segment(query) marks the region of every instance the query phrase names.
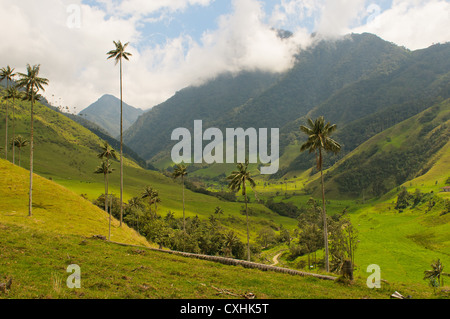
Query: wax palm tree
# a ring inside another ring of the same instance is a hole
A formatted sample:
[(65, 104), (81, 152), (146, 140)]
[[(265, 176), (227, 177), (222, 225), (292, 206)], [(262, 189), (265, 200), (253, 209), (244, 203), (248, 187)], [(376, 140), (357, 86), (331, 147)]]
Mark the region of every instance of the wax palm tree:
[[(15, 137), (15, 101), (23, 98), (23, 94), (17, 89), (18, 88), (14, 86), (12, 87), (7, 88), (5, 97), (4, 98), (8, 100), (11, 99), (13, 100), (12, 106), (13, 118), (12, 127), (13, 125), (12, 140), (14, 145)], [(12, 148), (13, 154), (13, 164), (15, 164), (15, 148), (13, 144), (13, 150)]]
[(150, 186), (146, 186), (141, 194), (141, 199), (148, 199), (149, 201), (149, 205), (151, 206), (153, 204), (152, 199), (154, 195), (154, 189)]
[(215, 208), (214, 214), (217, 215), (223, 215), (224, 212), (222, 208), (218, 206)]
[(232, 250), (233, 246), (239, 243), (239, 239), (236, 234), (232, 231), (229, 231), (225, 233), (224, 238), (224, 246), (223, 250), (225, 254), (225, 257), (231, 257), (232, 255)]
[(121, 103), (120, 110), (120, 226), (122, 226), (123, 212), (123, 92), (122, 87), (123, 89), (122, 80), (122, 59), (129, 60), (129, 57), (133, 55), (125, 50), (129, 43), (122, 45), (121, 41), (113, 41), (114, 45), (115, 45), (115, 49), (108, 52), (108, 59), (115, 58), (115, 64), (120, 63), (120, 99)]
[[(109, 175), (114, 171), (111, 167), (111, 165), (107, 159), (100, 164), (94, 172), (96, 174), (103, 174), (104, 176), (105, 190), (105, 210), (108, 214), (108, 198), (109, 200), (108, 193), (108, 189), (109, 183), (108, 179)], [(113, 210), (109, 209), (109, 225), (108, 236), (108, 240), (110, 240), (111, 236), (111, 222), (112, 218), (111, 213), (112, 215), (112, 211)]]
[(110, 163), (105, 160), (98, 166), (94, 172), (96, 174), (103, 174), (104, 176), (105, 196), (105, 211), (108, 211), (108, 203), (107, 198), (109, 194), (109, 181), (108, 176), (115, 170), (111, 168), (111, 163)]
[(11, 145), (12, 143), (13, 148), (17, 147), (19, 152), (18, 153), (18, 162), (19, 168), (21, 164), (20, 157), (22, 148), (23, 148), (29, 145), (29, 144), (28, 140), (24, 139), (21, 135), (19, 135), (12, 141)]
[(187, 168), (184, 164), (180, 164), (175, 166), (174, 172), (172, 173), (172, 177), (175, 179), (181, 177), (182, 183), (182, 190), (183, 210), (183, 231), (186, 232), (185, 210), (185, 190), (184, 192), (185, 184), (185, 177), (187, 174)]
[(149, 186), (146, 186), (142, 194), (141, 195), (141, 199), (147, 199), (149, 200), (149, 204), (150, 206), (154, 204), (155, 206), (155, 215), (157, 211), (157, 203), (159, 203), (162, 201), (160, 200), (158, 191)]
[(428, 280), (431, 282), (436, 281), (436, 283), (442, 287), (444, 284), (444, 280), (442, 276), (450, 276), (449, 274), (443, 272), (444, 268), (443, 264), (441, 262), (439, 258), (437, 261), (436, 261), (431, 264), (432, 270), (428, 270), (424, 272), (425, 275), (424, 280)]
[(30, 145), (30, 176), (29, 199), (29, 216), (32, 216), (32, 201), (33, 179), (33, 170), (34, 136), (34, 129), (33, 125), (34, 119), (34, 108), (35, 96), (38, 94), (39, 90), (45, 91), (44, 86), (49, 84), (49, 80), (45, 78), (39, 77), (40, 69), (40, 65), (34, 65), (32, 68), (28, 63), (27, 68), (27, 73), (18, 73), (20, 78), (17, 83), (18, 87), (22, 87), (25, 88), (30, 97), (31, 103)]
[(328, 239), (327, 221), (325, 197), (323, 169), (323, 151), (332, 152), (336, 154), (342, 149), (339, 143), (329, 137), (337, 130), (337, 126), (325, 122), (323, 115), (314, 121), (308, 118), (308, 126), (301, 126), (300, 130), (308, 136), (308, 140), (302, 145), (300, 151), (303, 152), (307, 150), (311, 153), (315, 153), (316, 157), (316, 168), (321, 174), (322, 196), (323, 212), (322, 210), (323, 218), (323, 225), (325, 249), (325, 259), (326, 271), (329, 272), (329, 262)]
[[(2, 81), (6, 79), (7, 85), (7, 89), (11, 88), (10, 87), (10, 83), (14, 80), (13, 79), (16, 75), (14, 72), (14, 67), (12, 70), (10, 66), (6, 66), (8, 67), (1, 68), (0, 71), (0, 81)], [(6, 132), (5, 133), (5, 158), (7, 161), (8, 149), (8, 101), (6, 97), (5, 96), (6, 102), (6, 111), (5, 128)]]
[(154, 196), (153, 201), (155, 208), (155, 213), (157, 213), (157, 204), (162, 202), (161, 201), (161, 200), (159, 196), (158, 191), (155, 191), (155, 192)]
[(256, 186), (256, 184), (252, 178), (248, 169), (248, 165), (249, 163), (247, 159), (244, 165), (243, 163), (237, 163), (237, 171), (233, 171), (230, 176), (226, 178), (231, 181), (229, 183), (229, 188), (235, 192), (239, 192), (242, 187), (242, 194), (245, 198), (245, 204), (247, 224), (247, 257), (250, 262), (250, 237), (249, 228), (248, 207), (247, 184), (252, 188)]
[[(116, 151), (110, 146), (108, 142), (104, 141), (104, 143), (101, 147), (101, 152), (96, 156), (101, 159), (105, 159), (106, 165), (106, 167), (110, 168), (110, 163), (109, 161), (113, 159), (117, 159)], [(106, 178), (105, 199), (105, 211), (108, 212), (108, 201), (109, 197), (108, 195), (109, 171), (105, 169), (106, 173)], [(111, 228), (110, 228), (112, 216), (111, 215), (111, 210), (110, 208), (109, 215), (109, 238), (110, 240), (110, 236)]]
[(139, 219), (141, 212), (142, 208), (143, 210), (143, 205), (140, 197), (132, 197), (128, 202), (128, 206), (130, 210), (130, 212), (136, 216), (137, 228), (138, 233), (140, 232)]

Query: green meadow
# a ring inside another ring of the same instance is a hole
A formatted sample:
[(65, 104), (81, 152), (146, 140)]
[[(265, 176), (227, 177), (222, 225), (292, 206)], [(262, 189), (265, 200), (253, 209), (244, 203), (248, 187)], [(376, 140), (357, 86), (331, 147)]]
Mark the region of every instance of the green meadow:
[[(334, 192), (327, 194), (327, 211), (330, 216), (341, 213), (345, 209), (358, 232), (358, 246), (355, 257), (356, 281), (350, 285), (247, 269), (238, 268), (240, 276), (236, 276), (236, 268), (208, 262), (167, 255), (152, 251), (139, 252), (135, 249), (116, 246), (110, 243), (94, 240), (91, 236), (108, 234), (108, 215), (90, 202), (104, 193), (104, 177), (93, 173), (101, 161), (96, 157), (100, 150), (101, 140), (91, 132), (60, 114), (37, 103), (36, 107), (35, 162), (36, 179), (33, 205), (35, 216), (27, 218), (27, 171), (29, 163), (29, 146), (21, 151), (21, 168), (0, 159), (0, 222), (2, 258), (0, 269), (0, 276), (12, 276), (18, 284), (6, 297), (71, 298), (228, 298), (233, 295), (218, 295), (215, 286), (240, 296), (250, 291), (262, 298), (387, 298), (395, 290), (420, 298), (449, 297), (443, 292), (435, 293), (423, 279), (423, 274), (434, 260), (440, 258), (444, 265), (450, 265), (450, 214), (440, 216), (450, 195), (440, 192), (447, 177), (442, 174), (449, 165), (449, 143), (430, 163), (430, 168), (426, 174), (403, 184), (412, 193), (418, 188), (424, 193), (432, 192), (436, 203), (430, 210), (426, 202), (400, 212), (394, 209), (399, 189), (393, 189), (385, 196), (367, 201), (336, 197)], [(259, 231), (269, 226), (276, 230), (280, 225), (292, 232), (297, 228), (297, 220), (279, 215), (256, 201), (272, 198), (276, 202), (292, 203), (298, 207), (304, 206), (311, 196), (320, 201), (316, 193), (307, 194), (305, 188), (310, 181), (318, 178), (318, 174), (311, 176), (311, 170), (297, 174), (292, 172), (283, 179), (270, 180), (257, 176), (256, 197), (254, 191), (250, 189), (250, 242), (255, 243)], [(163, 215), (172, 212), (178, 218), (182, 217), (182, 184), (158, 172), (145, 170), (129, 159), (125, 159), (124, 180), (124, 201), (140, 195), (147, 184), (157, 189), (162, 201), (158, 206), (158, 214)], [(228, 202), (215, 197), (186, 190), (186, 217), (196, 217), (207, 220), (218, 206), (225, 211), (219, 222), (226, 228), (233, 230), (243, 242), (246, 238), (246, 228), (243, 196), (237, 196), (238, 202)], [(85, 264), (86, 282), (81, 291), (68, 291), (62, 282), (68, 262)], [(142, 246), (155, 246), (126, 225), (121, 229), (114, 219), (111, 240)], [(287, 260), (288, 249), (286, 245), (275, 245), (267, 250), (263, 249), (258, 261), (271, 264), (275, 256), (281, 253), (280, 265), (298, 269), (298, 260)], [(28, 103), (22, 102), (16, 104), (16, 135), (29, 136)], [(379, 291), (366, 288), (367, 267), (372, 264), (380, 265), (382, 271), (383, 287)], [(108, 191), (119, 196), (119, 162), (113, 161)], [(234, 168), (212, 166), (195, 172), (193, 177), (206, 176), (210, 178)], [(4, 140), (4, 122), (0, 126), (0, 140)], [(212, 184), (211, 191), (220, 187)], [(7, 159), (12, 162), (12, 151)], [(322, 258), (320, 250), (316, 257)]]

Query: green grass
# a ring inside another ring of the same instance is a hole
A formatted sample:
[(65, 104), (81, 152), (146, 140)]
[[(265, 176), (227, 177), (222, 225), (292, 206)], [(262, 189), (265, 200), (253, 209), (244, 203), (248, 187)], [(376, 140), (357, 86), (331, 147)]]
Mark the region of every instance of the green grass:
[[(77, 235), (92, 236), (97, 235), (108, 236), (108, 216), (105, 212), (71, 191), (53, 182), (34, 174), (33, 197), (33, 216), (28, 218), (28, 196), (29, 172), (0, 159), (0, 222), (6, 222), (10, 224), (19, 225), (29, 228), (39, 229), (43, 228), (55, 235)], [(119, 222), (114, 219), (112, 223), (111, 240), (132, 244), (149, 245), (145, 239), (127, 226), (119, 227)]]
[(370, 264), (378, 264), (382, 270), (384, 280), (393, 281), (423, 283), (423, 272), (429, 269), (432, 261), (440, 258), (444, 265), (450, 265), (450, 215), (440, 216), (441, 207), (435, 207), (431, 212), (425, 212), (426, 204), (414, 209), (408, 209), (400, 213), (394, 209), (395, 204), (384, 202), (362, 209), (351, 215), (351, 220), (358, 230), (360, 243), (356, 252), (356, 263), (359, 267), (358, 272), (362, 275)]
[[(381, 289), (368, 289), (360, 279), (350, 286), (336, 282), (242, 268), (241, 266), (230, 266), (130, 247), (123, 247), (102, 241), (74, 235), (55, 235), (46, 231), (13, 225), (1, 221), (0, 226), (3, 235), (0, 239), (0, 251), (3, 257), (0, 261), (0, 282), (6, 278), (13, 278), (13, 287), (7, 294), (0, 294), (0, 298), (74, 298), (101, 299), (105, 298), (196, 299), (242, 298), (245, 293), (252, 292), (259, 299), (314, 299), (318, 298), (349, 299), (369, 298), (386, 299), (396, 290), (411, 295), (415, 298), (434, 298), (431, 289), (427, 291), (419, 290), (414, 286), (395, 285), (387, 284)], [(68, 289), (65, 283), (69, 275), (66, 270), (70, 264), (80, 265), (81, 271), (81, 289)], [(220, 294), (215, 288), (224, 289), (239, 296)]]
[[(92, 173), (101, 162), (97, 157), (102, 141), (92, 133), (71, 120), (38, 103), (35, 106), (35, 139), (34, 172), (44, 177), (49, 178), (79, 195), (84, 194), (92, 201), (104, 193), (104, 176)], [(145, 186), (149, 185), (158, 190), (162, 201), (158, 208), (158, 213), (164, 216), (170, 211), (178, 218), (182, 217), (183, 212), (182, 201), (182, 186), (180, 181), (175, 181), (157, 172), (144, 170), (131, 160), (125, 159), (124, 172), (124, 201), (141, 194)], [(235, 203), (222, 201), (212, 196), (208, 196), (186, 190), (186, 217), (198, 217), (205, 220), (212, 214), (218, 205), (224, 210), (224, 217), (230, 216), (239, 222), (223, 222), (224, 226), (235, 230), (240, 238), (246, 238), (245, 218), (241, 213), (243, 203)], [(251, 217), (252, 227), (251, 226), (252, 238), (256, 237), (257, 232), (268, 223), (282, 224), (289, 228), (295, 227), (296, 221), (273, 213), (260, 204), (253, 203), (249, 206), (257, 211), (257, 215)], [(29, 140), (29, 102), (19, 102), (16, 107), (16, 135), (20, 134)], [(119, 161), (113, 161), (112, 166), (114, 172), (110, 175), (109, 192), (119, 197), (120, 192)], [(21, 167), (29, 169), (29, 147), (25, 147), (21, 155)], [(0, 140), (4, 140), (4, 122), (0, 122)], [(12, 162), (12, 154), (11, 149), (8, 154), (8, 159)], [(0, 108), (0, 118), (4, 116), (4, 109)], [(12, 117), (10, 117), (10, 128), (12, 124)], [(18, 159), (16, 154), (16, 165)]]
[[(388, 286), (380, 290), (369, 290), (361, 280), (349, 286), (339, 283), (243, 268), (165, 254), (134, 247), (125, 247), (92, 238), (92, 236), (106, 234), (108, 217), (105, 213), (74, 193), (51, 181), (36, 175), (34, 182), (34, 208), (32, 217), (27, 217), (27, 171), (0, 159), (0, 255), (0, 282), (13, 278), (13, 288), (5, 294), (1, 294), (0, 298), (219, 298), (230, 298), (231, 295), (220, 294), (213, 287), (224, 289), (240, 296), (251, 291), (259, 298), (387, 298), (394, 287)], [(113, 240), (146, 246), (145, 240), (126, 226), (119, 228), (115, 219), (113, 225)], [(81, 267), (81, 289), (71, 290), (65, 285), (68, 275), (66, 268), (74, 263)], [(414, 294), (420, 297), (432, 297), (429, 291)], [(402, 291), (409, 291), (403, 286), (398, 286)]]
[[(91, 201), (104, 192), (103, 177), (92, 173), (100, 161), (96, 156), (101, 142), (96, 136), (70, 120), (42, 106), (37, 105), (35, 159), (35, 172), (43, 177), (36, 176), (34, 198), (34, 217), (27, 219), (27, 173), (29, 148), (22, 151), (22, 169), (0, 160), (0, 217), (1, 231), (11, 229), (24, 236), (36, 233), (37, 238), (45, 238), (43, 245), (31, 238), (28, 245), (40, 247), (39, 254), (58, 237), (75, 251), (81, 241), (86, 237), (99, 234), (107, 235), (107, 215), (87, 201), (81, 198), (79, 194), (86, 194)], [(271, 298), (312, 296), (338, 298), (348, 296), (356, 298), (363, 297), (366, 292), (364, 288), (365, 268), (374, 262), (382, 267), (382, 277), (392, 284), (399, 281), (415, 288), (412, 294), (423, 294), (428, 297), (431, 291), (422, 279), (423, 273), (435, 258), (441, 258), (445, 266), (449, 264), (449, 217), (440, 218), (438, 208), (427, 214), (422, 207), (399, 214), (393, 211), (392, 206), (397, 191), (393, 190), (381, 199), (361, 204), (353, 200), (335, 199), (328, 196), (327, 213), (331, 215), (338, 213), (348, 206), (351, 219), (360, 233), (360, 243), (356, 255), (357, 272), (360, 282), (355, 289), (357, 293), (347, 291), (341, 287), (320, 282), (317, 295), (310, 290), (311, 279), (289, 282), (289, 287), (300, 291), (281, 293), (268, 284), (279, 286), (286, 279), (284, 275), (273, 281), (267, 278), (267, 286), (260, 281), (261, 274), (249, 271), (248, 281), (239, 282), (239, 278), (233, 278), (227, 286), (225, 279), (215, 281), (207, 276), (219, 277), (230, 268), (205, 262), (195, 261), (208, 266), (187, 265), (198, 270), (199, 282), (240, 292), (244, 284), (255, 288), (260, 294)], [(178, 217), (182, 217), (181, 184), (156, 172), (146, 171), (126, 159), (124, 200), (140, 194), (146, 184), (159, 190), (163, 202), (157, 207), (161, 216), (171, 210)], [(206, 218), (213, 213), (216, 206), (220, 206), (225, 212), (220, 219), (225, 226), (236, 231), (241, 239), (245, 240), (245, 217), (241, 212), (244, 202), (233, 203), (221, 201), (214, 197), (186, 191), (186, 216)], [(310, 196), (302, 193), (304, 184), (318, 176), (309, 177), (309, 171), (287, 177), (288, 194), (298, 193), (288, 199), (283, 197), (286, 185), (272, 182), (264, 188), (264, 179), (257, 177), (259, 198), (266, 199), (279, 191), (276, 201), (286, 200), (299, 206), (304, 205)], [(405, 184), (412, 191), (417, 187), (424, 191), (438, 191), (446, 179), (449, 166), (449, 143), (430, 163), (431, 169), (425, 175)], [(249, 206), (255, 214), (250, 216), (251, 228), (251, 240), (255, 241), (257, 232), (268, 225), (282, 225), (291, 230), (296, 227), (298, 221), (277, 215), (254, 201), (254, 196), (250, 190), (251, 202)], [(151, 294), (150, 297), (186, 296), (204, 298), (214, 296), (214, 291), (200, 284), (199, 292), (187, 285), (171, 295), (165, 292)], [(130, 229), (119, 229), (115, 220), (113, 226), (113, 240), (131, 243), (146, 244), (145, 240)], [(17, 112), (16, 133), (28, 137), (27, 103), (20, 103)], [(94, 242), (104, 248), (99, 253), (86, 250), (82, 252), (98, 257), (110, 250), (117, 252), (116, 261), (130, 255), (127, 249)], [(116, 291), (117, 285), (104, 283), (98, 274), (91, 285), (108, 286), (97, 294), (102, 297), (125, 295)], [(118, 161), (112, 164), (116, 170), (110, 177), (110, 192), (119, 195)], [(1, 274), (14, 274), (18, 279), (22, 276), (10, 265), (2, 261)], [(46, 297), (48, 292), (46, 288), (50, 277), (35, 279), (42, 281), (37, 296)], [(161, 279), (161, 289), (181, 276), (167, 275), (169, 279)], [(17, 296), (26, 296), (27, 278), (22, 281), (23, 289)], [(388, 297), (387, 290), (380, 293), (368, 291), (376, 297)], [(0, 140), (4, 140), (4, 123), (0, 123)], [(183, 258), (163, 256), (176, 264)], [(203, 172), (214, 176), (217, 166)], [(67, 295), (71, 297), (98, 296), (91, 291), (82, 296)], [(268, 251), (265, 256), (270, 260), (277, 251)], [(181, 269), (172, 265), (174, 273), (185, 274)], [(205, 271), (204, 267), (211, 267), (217, 271), (213, 274)], [(7, 254), (13, 254), (16, 248), (5, 248)], [(223, 274), (224, 278), (232, 277), (234, 267), (229, 275)], [(449, 194), (438, 194), (442, 198), (449, 198)], [(156, 253), (149, 252), (148, 256), (160, 256)], [(17, 239), (19, 247), (26, 245)], [(271, 274), (271, 278), (278, 278), (279, 274)], [(28, 259), (25, 264), (35, 267)], [(137, 297), (146, 297), (146, 291)], [(147, 284), (152, 281), (145, 276)], [(47, 179), (52, 178), (58, 185)], [(40, 270), (33, 268), (37, 275)], [(10, 256), (19, 258), (19, 254)], [(138, 288), (131, 286), (130, 290)]]

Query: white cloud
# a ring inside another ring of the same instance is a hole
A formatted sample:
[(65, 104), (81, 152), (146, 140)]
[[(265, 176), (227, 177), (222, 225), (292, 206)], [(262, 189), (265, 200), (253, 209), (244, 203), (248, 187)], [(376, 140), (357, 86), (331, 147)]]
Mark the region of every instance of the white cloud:
[[(125, 17), (109, 15), (117, 9), (114, 0), (103, 0), (107, 10), (80, 4), (81, 12), (81, 28), (68, 28), (69, 14), (66, 10), (70, 2), (61, 0), (55, 1), (45, 0), (37, 2), (32, 0), (23, 0), (19, 2), (0, 2), (0, 12), (10, 13), (0, 20), (0, 30), (10, 29), (0, 46), (0, 58), (3, 64), (8, 64), (23, 71), (26, 64), (41, 64), (41, 75), (50, 79), (50, 85), (44, 94), (50, 101), (61, 98), (63, 106), (76, 107), (78, 112), (106, 93), (119, 95), (118, 67), (114, 67), (114, 62), (106, 60), (106, 52), (112, 49), (114, 40), (130, 41), (129, 49), (133, 55), (130, 61), (124, 64), (124, 98), (127, 103), (139, 107), (146, 108), (156, 105), (173, 95), (179, 89), (226, 71), (236, 72), (243, 69), (262, 69), (270, 71), (283, 71), (291, 65), (293, 52), (297, 43), (307, 35), (306, 31), (288, 41), (281, 41), (269, 25), (264, 23), (265, 14), (257, 0), (244, 0), (234, 1), (234, 13), (221, 17), (217, 30), (205, 32), (201, 40), (197, 42), (188, 35), (181, 35), (177, 38), (167, 39), (166, 43), (145, 47), (139, 40), (143, 37), (138, 30), (140, 20), (134, 16)], [(167, 1), (156, 1), (142, 9), (140, 15), (165, 6), (173, 10), (183, 9), (187, 5), (207, 5), (210, 0), (174, 0), (169, 7)], [(121, 6), (131, 13), (145, 3), (138, 0), (123, 1)], [(140, 51), (136, 49), (135, 43), (140, 44)]]
[(351, 31), (358, 33), (363, 32), (368, 32), (376, 34), (384, 39), (406, 47), (413, 50), (427, 47), (435, 43), (442, 43), (450, 41), (450, 2), (442, 0), (395, 0), (391, 9), (385, 11), (381, 13), (373, 19), (366, 25), (355, 28)]
[(298, 52), (298, 46), (307, 43), (310, 37), (306, 30), (299, 30), (294, 38), (282, 40), (278, 37), (276, 32), (270, 24), (265, 23), (266, 16), (259, 2), (254, 0), (233, 0), (234, 10), (232, 14), (220, 17), (218, 30), (205, 33), (202, 39), (202, 43), (193, 47), (188, 54), (186, 62), (194, 68), (206, 63), (206, 71), (203, 77), (225, 71), (237, 72), (245, 69), (249, 70), (256, 69), (275, 72), (282, 72), (292, 66), (294, 53)]
[[(299, 46), (306, 47), (310, 42), (309, 31), (301, 24), (306, 18), (314, 22), (317, 31), (325, 35), (340, 35), (350, 32), (373, 32), (386, 39), (413, 49), (426, 47), (434, 42), (444, 42), (450, 40), (449, 13), (449, 2), (442, 0), (395, 0), (392, 8), (369, 20), (367, 26), (353, 27), (365, 22), (369, 14), (365, 2), (361, 0), (281, 0), (271, 13), (265, 13), (261, 0), (233, 0), (233, 11), (220, 17), (216, 30), (206, 30), (200, 39), (194, 39), (188, 34), (181, 34), (177, 37), (167, 38), (165, 43), (150, 45), (143, 40), (147, 35), (141, 34), (142, 24), (170, 17), (170, 12), (184, 10), (190, 6), (207, 6), (215, 0), (160, 0), (156, 1), (130, 0), (119, 2), (115, 0), (100, 0), (104, 6), (94, 7), (81, 4), (81, 0), (23, 0), (19, 1), (0, 1), (0, 30), (3, 30), (0, 46), (0, 64), (15, 67), (19, 71), (24, 71), (26, 64), (41, 64), (41, 75), (50, 79), (50, 85), (45, 94), (49, 100), (62, 98), (62, 104), (74, 107), (79, 111), (106, 93), (119, 95), (118, 69), (113, 62), (106, 60), (106, 52), (113, 48), (113, 40), (130, 41), (129, 49), (134, 56), (124, 64), (124, 98), (127, 103), (142, 108), (148, 108), (162, 102), (184, 87), (194, 84), (225, 71), (236, 72), (245, 69), (259, 69), (276, 72), (284, 71), (292, 65), (292, 58)], [(282, 28), (287, 26), (295, 33), (293, 38), (282, 40), (277, 37), (272, 27)], [(77, 4), (80, 9), (80, 28), (73, 28), (73, 12), (67, 12), (69, 4)]]
[(342, 0), (338, 1), (334, 0), (326, 0), (321, 2), (323, 3), (319, 22), (315, 30), (322, 36), (334, 36), (347, 34), (351, 25), (358, 22), (365, 9), (365, 0)]

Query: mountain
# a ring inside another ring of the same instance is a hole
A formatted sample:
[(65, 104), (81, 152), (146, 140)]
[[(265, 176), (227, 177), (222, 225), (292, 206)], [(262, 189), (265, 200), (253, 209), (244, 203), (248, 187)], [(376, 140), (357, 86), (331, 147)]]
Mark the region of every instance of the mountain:
[(180, 127), (192, 129), (194, 124), (194, 120), (202, 119), (204, 125), (213, 125), (218, 119), (226, 117), (235, 107), (243, 104), (253, 97), (257, 96), (278, 81), (279, 75), (261, 72), (244, 72), (239, 74), (223, 74), (212, 80), (200, 86), (186, 88), (178, 92), (171, 98), (165, 102), (154, 107), (139, 118), (124, 134), (124, 142), (136, 151), (142, 157), (147, 160), (168, 149), (173, 144), (170, 139), (173, 130)]
[[(170, 140), (172, 130), (179, 127), (185, 127), (191, 130), (194, 119), (204, 119), (204, 127), (217, 127), (223, 130), (228, 127), (280, 128), (280, 144), (281, 148), (280, 169), (271, 179), (280, 179), (287, 175), (298, 176), (314, 166), (314, 157), (307, 153), (300, 153), (299, 146), (305, 139), (298, 127), (306, 123), (307, 118), (316, 118), (322, 115), (329, 121), (338, 125), (338, 130), (334, 137), (342, 144), (342, 152), (337, 156), (326, 156), (325, 167), (330, 168), (370, 139), (428, 110), (431, 114), (450, 97), (450, 44), (438, 44), (422, 50), (410, 51), (370, 34), (352, 34), (337, 40), (320, 41), (297, 55), (294, 67), (285, 73), (279, 75), (257, 90), (247, 90), (246, 94), (241, 94), (241, 90), (253, 86), (249, 81), (260, 78), (250, 71), (243, 87), (240, 75), (217, 78), (199, 87), (187, 88), (177, 93), (174, 97), (144, 114), (125, 134), (125, 140), (141, 156), (156, 163), (161, 169), (171, 165), (170, 150), (175, 143)], [(339, 189), (348, 195), (360, 196), (363, 191), (374, 196), (414, 178), (424, 170), (424, 165), (443, 147), (442, 143), (435, 143), (427, 152), (409, 153), (408, 158), (418, 155), (409, 174), (402, 170), (390, 173), (394, 182), (379, 181), (381, 175), (364, 173), (364, 185), (355, 184), (352, 189), (348, 185), (353, 175), (369, 158), (364, 157), (354, 170), (341, 171), (335, 182), (340, 181)], [(377, 155), (374, 165), (388, 162), (390, 154), (373, 148), (371, 155)], [(424, 131), (414, 132), (418, 143), (428, 143)], [(196, 172), (208, 171), (208, 175), (221, 171), (203, 166)], [(240, 99), (236, 98), (238, 91)]]
[[(120, 100), (111, 95), (103, 95), (100, 99), (79, 113), (79, 115), (84, 117), (92, 122), (96, 123), (113, 137), (116, 137), (120, 135)], [(123, 129), (125, 130), (129, 128), (144, 111), (133, 107), (123, 102)]]
[[(297, 128), (305, 122), (307, 117), (315, 118), (322, 115), (329, 121), (338, 125), (338, 130), (334, 136), (343, 146), (341, 153), (337, 156), (329, 157), (325, 166), (330, 167), (340, 159), (374, 136), (420, 113), (445, 99), (450, 98), (450, 44), (432, 46), (428, 49), (411, 52), (399, 68), (387, 74), (381, 74), (359, 81), (340, 90), (334, 94), (324, 102), (318, 105), (301, 118), (286, 125), (283, 129), (283, 133), (290, 137), (290, 144), (302, 138)], [(304, 170), (313, 166), (314, 159), (304, 152), (291, 162), (285, 171)]]
[[(450, 99), (447, 99), (404, 121), (378, 134), (361, 145), (329, 170), (325, 175), (326, 187), (335, 198), (344, 194), (369, 197), (380, 196), (400, 185), (426, 175), (430, 170), (439, 171), (439, 174), (433, 174), (433, 184), (444, 184), (448, 174), (448, 162), (450, 158), (447, 150), (450, 145)], [(314, 181), (308, 187), (313, 189), (319, 186), (319, 181)], [(417, 187), (423, 187), (426, 180), (422, 177), (420, 183), (415, 183)]]
[[(337, 92), (352, 84), (379, 74), (389, 74), (407, 60), (410, 52), (370, 34), (351, 35), (337, 41), (320, 41), (309, 49), (299, 52), (295, 66), (287, 72), (276, 77), (265, 86), (257, 86), (257, 90), (250, 90), (256, 85), (249, 81), (260, 78), (256, 72), (247, 72), (245, 81), (242, 85), (242, 76), (216, 78), (202, 86), (188, 88), (179, 92), (171, 99), (154, 108), (142, 116), (138, 120), (125, 134), (125, 142), (146, 159), (155, 159), (167, 153), (174, 144), (170, 140), (171, 131), (180, 126), (190, 129), (194, 119), (204, 119), (204, 126), (213, 126), (222, 129), (230, 127), (282, 128), (305, 115), (315, 107), (324, 102)], [(281, 143), (284, 146), (288, 145), (290, 137), (285, 134)], [(176, 117), (185, 121), (173, 121), (174, 112)], [(160, 123), (164, 123), (164, 130), (160, 130)]]

